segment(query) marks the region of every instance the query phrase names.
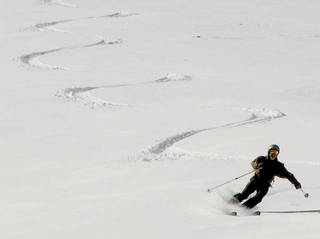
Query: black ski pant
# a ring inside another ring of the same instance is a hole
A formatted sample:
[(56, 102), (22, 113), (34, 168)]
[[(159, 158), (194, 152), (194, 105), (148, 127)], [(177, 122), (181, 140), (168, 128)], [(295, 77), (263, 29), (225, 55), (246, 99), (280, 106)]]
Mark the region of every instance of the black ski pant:
[(268, 191), (270, 186), (271, 186), (269, 182), (258, 178), (259, 177), (254, 176), (246, 186), (242, 192), (236, 195), (237, 199), (241, 202), (249, 197), (249, 195), (256, 191), (256, 194), (252, 197), (243, 203), (242, 205), (248, 208), (252, 208), (262, 201), (263, 197), (267, 194)]

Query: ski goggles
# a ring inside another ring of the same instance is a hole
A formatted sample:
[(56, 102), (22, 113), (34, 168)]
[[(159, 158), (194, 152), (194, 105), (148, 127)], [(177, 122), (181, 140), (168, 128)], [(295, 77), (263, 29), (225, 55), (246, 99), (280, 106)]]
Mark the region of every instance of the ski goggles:
[(274, 154), (278, 155), (279, 153), (279, 151), (277, 150), (270, 150), (269, 154)]

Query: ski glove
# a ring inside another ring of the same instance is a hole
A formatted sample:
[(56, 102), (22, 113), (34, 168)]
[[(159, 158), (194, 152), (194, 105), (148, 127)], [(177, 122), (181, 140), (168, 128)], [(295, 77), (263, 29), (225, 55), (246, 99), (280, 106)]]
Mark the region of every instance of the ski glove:
[(301, 189), (301, 184), (298, 182), (294, 185), (296, 189)]

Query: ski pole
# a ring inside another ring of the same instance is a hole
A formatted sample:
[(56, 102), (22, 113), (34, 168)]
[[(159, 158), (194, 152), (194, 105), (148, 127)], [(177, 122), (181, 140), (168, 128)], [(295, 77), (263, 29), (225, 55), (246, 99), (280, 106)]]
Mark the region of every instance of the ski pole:
[(300, 189), (302, 193), (303, 193), (305, 198), (308, 198), (309, 197), (309, 193), (305, 193), (303, 189), (301, 187)]
[(210, 192), (222, 186), (232, 182), (238, 179), (250, 174), (254, 172), (256, 170), (252, 170), (252, 171), (246, 173), (235, 178), (230, 180), (218, 185), (211, 188), (209, 188), (208, 187), (207, 192)]

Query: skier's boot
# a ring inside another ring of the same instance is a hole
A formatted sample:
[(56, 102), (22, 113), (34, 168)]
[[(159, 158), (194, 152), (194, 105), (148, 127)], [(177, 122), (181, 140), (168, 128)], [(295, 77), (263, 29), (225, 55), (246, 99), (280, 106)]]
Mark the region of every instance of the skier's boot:
[(239, 204), (242, 200), (242, 194), (240, 193), (235, 194), (230, 200), (230, 203), (233, 204)]

